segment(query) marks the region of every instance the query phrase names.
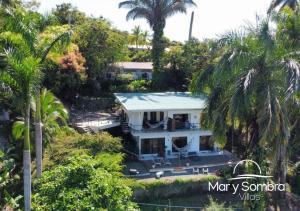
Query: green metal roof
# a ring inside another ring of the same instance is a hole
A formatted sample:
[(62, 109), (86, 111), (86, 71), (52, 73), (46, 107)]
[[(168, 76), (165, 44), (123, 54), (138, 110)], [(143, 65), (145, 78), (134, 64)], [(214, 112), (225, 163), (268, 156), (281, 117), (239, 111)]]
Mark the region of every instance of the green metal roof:
[(152, 111), (175, 110), (200, 110), (205, 108), (206, 104), (206, 98), (203, 96), (194, 96), (190, 94), (192, 93), (186, 92), (164, 92), (162, 93), (115, 93), (117, 100), (124, 106), (126, 110), (131, 111)]

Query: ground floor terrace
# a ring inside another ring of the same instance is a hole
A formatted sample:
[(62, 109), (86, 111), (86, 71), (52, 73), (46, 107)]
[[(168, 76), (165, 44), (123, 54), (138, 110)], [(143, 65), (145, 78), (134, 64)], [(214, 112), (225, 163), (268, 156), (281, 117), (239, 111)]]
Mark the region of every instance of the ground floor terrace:
[(126, 163), (126, 168), (124, 173), (129, 176), (138, 178), (142, 179), (147, 178), (154, 178), (158, 172), (162, 172), (164, 177), (180, 177), (195, 174), (217, 174), (218, 170), (225, 166), (232, 166), (239, 160), (228, 151), (220, 151), (223, 153), (214, 155), (187, 157), (183, 157), (173, 158), (165, 160), (165, 159), (160, 157), (156, 157), (152, 160), (133, 161)]
[(144, 132), (134, 133), (134, 138), (136, 145), (136, 152), (138, 155), (139, 160), (147, 161), (148, 160), (152, 161), (157, 158), (162, 158), (165, 162), (167, 159), (180, 158), (188, 158), (206, 156), (221, 155), (223, 152), (218, 148), (213, 139), (211, 131), (206, 131), (198, 129), (196, 130), (185, 130), (170, 132), (167, 131), (163, 132), (152, 132), (146, 133)]

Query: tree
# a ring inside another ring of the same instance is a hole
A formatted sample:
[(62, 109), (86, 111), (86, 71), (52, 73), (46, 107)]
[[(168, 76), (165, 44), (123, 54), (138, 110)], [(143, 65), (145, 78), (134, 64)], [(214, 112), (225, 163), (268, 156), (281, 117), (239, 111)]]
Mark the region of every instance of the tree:
[(4, 78), (11, 88), (20, 95), (23, 95), (20, 98), (25, 106), (25, 109), (23, 113), (25, 117), (25, 126), (24, 157), (24, 186), (25, 210), (30, 210), (31, 204), (31, 168), (30, 164), (31, 160), (30, 153), (30, 139), (29, 135), (30, 119), (30, 101), (34, 90), (36, 95), (35, 138), (37, 171), (37, 175), (40, 176), (42, 171), (42, 127), (40, 115), (40, 88), (42, 75), (41, 68), (49, 53), (56, 45), (68, 40), (70, 36), (70, 32), (66, 32), (58, 35), (53, 38), (49, 42), (39, 39), (39, 33), (35, 14), (31, 13), (25, 13), (21, 7), (14, 10), (6, 10), (5, 15), (5, 29), (6, 31), (0, 34), (0, 40), (4, 43), (8, 67), (7, 71), (3, 72)]
[(121, 167), (120, 163), (123, 157), (118, 154), (100, 154), (94, 158), (95, 157), (85, 155), (70, 157), (65, 165), (59, 165), (50, 170), (45, 172), (40, 180), (36, 181), (35, 185), (36, 193), (33, 197), (33, 208), (36, 210), (47, 210), (51, 211), (62, 210), (114, 210), (118, 211), (125, 210), (132, 210), (135, 208), (135, 204), (130, 201), (132, 194), (131, 190), (126, 183), (126, 179), (122, 178), (120, 174)]
[[(23, 112), (25, 119), (25, 131), (23, 157), (23, 169), (24, 191), (24, 196), (25, 210), (27, 211), (31, 209), (31, 166), (30, 143), (30, 102), (32, 94), (35, 93), (40, 82), (41, 76), (39, 68), (40, 68), (39, 63), (40, 61), (30, 55), (25, 55), (21, 53), (14, 49), (16, 51), (10, 50), (6, 50), (7, 67), (5, 70), (7, 71), (1, 71), (0, 76), (0, 80), (10, 87), (13, 91), (15, 96), (18, 101), (19, 107), (23, 107)], [(10, 38), (16, 38), (17, 35), (10, 34)]]
[[(9, 30), (13, 31), (22, 35), (23, 42), (25, 45), (25, 49), (19, 49), (19, 51), (28, 51), (29, 54), (40, 62), (39, 66), (42, 66), (51, 50), (59, 45), (63, 47), (62, 43), (68, 42), (70, 35), (69, 31), (61, 33), (48, 40), (39, 39), (38, 23), (33, 22), (30, 18), (30, 13), (25, 15), (19, 10), (9, 12), (7, 15), (7, 20), (11, 27)], [(39, 87), (36, 91), (36, 102), (35, 125), (35, 138), (36, 156), (37, 176), (40, 177), (42, 172), (42, 128), (40, 108), (40, 88), (41, 84), (39, 84)], [(12, 45), (15, 45), (14, 41), (10, 40)], [(11, 39), (8, 35), (7, 40)]]
[(146, 31), (142, 32), (142, 43), (145, 45), (147, 45), (149, 40), (149, 35), (150, 37), (149, 31), (145, 30)]
[(46, 146), (59, 131), (62, 124), (67, 124), (68, 115), (68, 111), (65, 108), (61, 101), (56, 98), (51, 92), (46, 89), (42, 89), (41, 94), (41, 119), (43, 126), (43, 133), (45, 137), (44, 140), (44, 145)]
[(135, 27), (132, 31), (134, 37), (136, 48), (138, 48), (138, 46), (141, 40), (142, 34), (142, 32), (140, 26), (135, 26)]
[(62, 24), (78, 24), (84, 21), (86, 17), (84, 13), (79, 11), (76, 7), (73, 7), (71, 3), (62, 3), (64, 4), (57, 5), (55, 10), (52, 11), (53, 14), (57, 17), (58, 21)]
[(119, 8), (125, 8), (129, 9), (129, 11), (126, 18), (127, 20), (131, 19), (136, 20), (134, 19), (141, 18), (146, 19), (153, 31), (154, 31), (152, 43), (152, 55), (154, 71), (161, 71), (162, 67), (161, 61), (164, 51), (163, 38), (164, 30), (166, 23), (166, 19), (172, 16), (177, 13), (186, 13), (187, 6), (195, 6), (196, 4), (191, 0), (176, 0), (178, 1), (170, 0), (130, 0), (128, 1), (124, 1), (119, 4)]
[(289, 7), (294, 10), (298, 7), (299, 1), (300, 0), (272, 0), (272, 1), (268, 10), (268, 13), (270, 13), (270, 12), (278, 7), (280, 7), (280, 9), (283, 9), (285, 7)]
[(110, 67), (110, 65), (118, 61), (126, 60), (127, 50), (128, 52), (127, 39), (127, 35), (111, 27), (110, 23), (106, 20), (100, 19), (89, 18), (79, 26), (76, 29), (74, 34), (75, 42), (79, 47), (80, 50), (86, 61), (87, 84), (89, 88), (89, 95), (94, 94), (98, 94), (102, 87), (103, 81), (104, 83), (106, 73)]
[(195, 77), (192, 86), (194, 92), (209, 90), (208, 111), (213, 127), (216, 138), (223, 142), (227, 138), (225, 134), (228, 128), (228, 124), (234, 127), (235, 121), (239, 122), (240, 126), (249, 132), (245, 135), (249, 143), (248, 150), (254, 154), (256, 159), (261, 160), (263, 155), (267, 154), (273, 157), (274, 163), (272, 167), (275, 178), (278, 183), (286, 183), (287, 147), (287, 143), (290, 137), (290, 122), (288, 118), (288, 103), (292, 101), (297, 91), (300, 78), (297, 48), (294, 46), (286, 46), (286, 44), (276, 37), (274, 32), (270, 29), (268, 20), (261, 20), (257, 27), (251, 27), (246, 31), (241, 33), (235, 32), (227, 34), (219, 40), (218, 47), (222, 52), (221, 56), (214, 68), (208, 68)]

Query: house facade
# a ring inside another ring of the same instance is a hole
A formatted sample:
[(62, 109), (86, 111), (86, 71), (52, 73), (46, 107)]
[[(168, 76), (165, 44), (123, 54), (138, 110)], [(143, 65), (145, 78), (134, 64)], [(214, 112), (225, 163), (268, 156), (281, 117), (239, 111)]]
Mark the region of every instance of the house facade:
[(114, 67), (117, 71), (113, 73), (111, 72), (112, 77), (119, 73), (129, 73), (133, 75), (133, 79), (136, 80), (142, 79), (147, 80), (151, 80), (152, 78), (153, 67), (152, 62), (120, 62), (113, 65)]
[(116, 93), (115, 95), (122, 108), (123, 131), (131, 133), (136, 143), (136, 152), (141, 160), (149, 160), (156, 156), (168, 158), (175, 158), (179, 156), (189, 156), (214, 155), (219, 153), (212, 139), (212, 132), (202, 128), (201, 120), (205, 106), (205, 98), (200, 96), (193, 96), (189, 93), (166, 92), (162, 93)]

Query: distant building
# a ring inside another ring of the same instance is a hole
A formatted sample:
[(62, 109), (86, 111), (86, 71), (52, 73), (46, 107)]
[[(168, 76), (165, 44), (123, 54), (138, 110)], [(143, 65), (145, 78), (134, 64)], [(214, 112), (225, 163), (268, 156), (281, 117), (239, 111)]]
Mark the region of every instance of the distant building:
[(134, 81), (135, 80), (143, 79), (146, 80), (152, 80), (153, 68), (152, 62), (120, 62), (113, 65), (115, 70), (115, 71), (109, 73), (108, 78), (113, 78), (115, 77), (117, 73), (129, 73), (133, 74)]

